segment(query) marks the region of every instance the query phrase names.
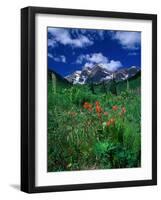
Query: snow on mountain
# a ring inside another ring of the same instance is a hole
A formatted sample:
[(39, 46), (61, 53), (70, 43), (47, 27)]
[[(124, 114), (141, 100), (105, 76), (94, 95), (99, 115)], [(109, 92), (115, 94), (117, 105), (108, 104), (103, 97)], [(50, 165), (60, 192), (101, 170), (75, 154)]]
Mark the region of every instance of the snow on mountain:
[(133, 67), (118, 70), (114, 72), (112, 72), (106, 69), (100, 64), (96, 64), (95, 66), (91, 67), (85, 67), (81, 70), (83, 71), (76, 71), (70, 75), (66, 76), (65, 78), (70, 82), (74, 84), (81, 84), (92, 83), (90, 82), (97, 84), (103, 82), (108, 82), (113, 79), (115, 79), (117, 82), (128, 79), (129, 78), (136, 75), (140, 70), (135, 66), (131, 66)]

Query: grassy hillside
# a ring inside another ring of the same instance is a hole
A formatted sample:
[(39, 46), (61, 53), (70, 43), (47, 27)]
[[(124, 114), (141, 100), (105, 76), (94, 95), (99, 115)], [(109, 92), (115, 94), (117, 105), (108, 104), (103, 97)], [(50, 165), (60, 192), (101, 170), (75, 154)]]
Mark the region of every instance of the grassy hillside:
[[(129, 91), (134, 91), (140, 89), (141, 83), (141, 76), (140, 71), (139, 73), (135, 75), (135, 76), (131, 78), (127, 81), (128, 80), (117, 82), (119, 83), (115, 83), (116, 88), (117, 92), (117, 94), (121, 94), (120, 93), (127, 90), (127, 86)], [(96, 85), (92, 86), (94, 87), (94, 91), (96, 94), (104, 92), (102, 93), (110, 93), (110, 92), (112, 89), (112, 82), (108, 82), (110, 83), (103, 83)]]
[[(133, 77), (128, 80), (129, 88), (130, 90), (134, 90), (140, 88), (141, 84), (141, 73), (140, 72)], [(117, 88), (119, 92), (121, 91), (125, 91), (127, 88), (127, 81), (121, 81), (123, 82), (119, 82), (117, 85)]]
[(136, 89), (140, 87), (140, 75), (129, 81), (130, 89), (126, 90), (127, 83), (123, 82), (116, 85), (119, 92), (118, 95), (114, 95), (107, 89), (105, 93), (103, 84), (95, 88), (94, 94), (89, 85), (74, 85), (66, 84), (63, 79), (59, 79), (54, 82), (49, 78), (48, 81), (48, 171), (62, 171), (96, 169), (139, 167), (141, 160), (140, 156), (141, 154), (140, 117), (141, 119), (140, 106), (141, 101), (140, 96)]

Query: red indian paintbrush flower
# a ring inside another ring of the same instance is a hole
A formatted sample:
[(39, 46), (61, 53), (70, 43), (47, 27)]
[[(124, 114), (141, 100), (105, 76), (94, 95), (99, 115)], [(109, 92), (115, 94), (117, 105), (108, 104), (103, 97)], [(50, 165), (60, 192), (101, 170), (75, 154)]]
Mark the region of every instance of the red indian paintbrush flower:
[(97, 106), (95, 106), (98, 117), (99, 118), (103, 117), (101, 116), (102, 110), (102, 109), (100, 105), (99, 101), (96, 101), (95, 104)]
[(109, 127), (109, 126), (114, 124), (115, 123), (115, 119), (113, 118), (111, 118), (111, 119), (107, 121), (106, 125)]
[(95, 102), (96, 106), (99, 106), (100, 105), (99, 101), (97, 101)]
[(108, 121), (107, 121), (106, 125), (109, 127), (111, 124), (110, 120)]
[(102, 111), (102, 109), (100, 105), (99, 101), (97, 101), (95, 102), (96, 106), (96, 111), (97, 113), (101, 113)]
[(126, 113), (126, 108), (124, 107), (122, 107), (122, 111), (121, 112), (122, 114)]
[(108, 116), (108, 112), (104, 112), (104, 115), (107, 116)]
[(112, 125), (113, 124), (115, 123), (115, 119), (113, 118), (110, 119)]
[(102, 110), (100, 106), (96, 106), (96, 111), (97, 113), (101, 113), (102, 111)]
[(90, 103), (86, 102), (83, 104), (83, 107), (89, 111), (92, 111), (92, 105)]
[(111, 108), (115, 111), (119, 110), (118, 109), (118, 105), (117, 107), (116, 105)]

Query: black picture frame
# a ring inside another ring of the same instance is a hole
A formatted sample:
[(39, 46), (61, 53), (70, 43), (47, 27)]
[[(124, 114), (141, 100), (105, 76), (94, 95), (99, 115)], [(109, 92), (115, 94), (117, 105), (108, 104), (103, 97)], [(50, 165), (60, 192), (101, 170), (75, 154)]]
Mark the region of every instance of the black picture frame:
[[(120, 12), (110, 12), (106, 11), (86, 10), (64, 9), (56, 8), (34, 7), (27, 7), (21, 9), (21, 190), (28, 193), (47, 192), (66, 191), (73, 190), (95, 189), (138, 186), (157, 185), (157, 15), (151, 14), (126, 13)], [(58, 14), (63, 15), (82, 16), (100, 17), (117, 18), (127, 19), (152, 20), (152, 180), (127, 181), (115, 182), (108, 182), (83, 184), (69, 185), (50, 186), (46, 186), (36, 187), (35, 184), (35, 117), (35, 36), (35, 15), (39, 13), (42, 14)]]

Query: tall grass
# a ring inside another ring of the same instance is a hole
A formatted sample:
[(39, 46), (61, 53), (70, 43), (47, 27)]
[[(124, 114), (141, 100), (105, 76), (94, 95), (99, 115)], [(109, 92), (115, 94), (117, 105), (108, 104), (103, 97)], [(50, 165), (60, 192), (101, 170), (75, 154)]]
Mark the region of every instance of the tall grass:
[(80, 86), (76, 85), (74, 86), (66, 87), (61, 84), (57, 84), (56, 90), (53, 91), (53, 85), (49, 80), (48, 85), (48, 171), (67, 171), (71, 170), (106, 169), (136, 167), (140, 167), (141, 163), (141, 147), (140, 124), (140, 94), (133, 93), (126, 91), (120, 91), (118, 96), (113, 95), (109, 92), (105, 93), (101, 92), (94, 94), (90, 90), (88, 85)]

